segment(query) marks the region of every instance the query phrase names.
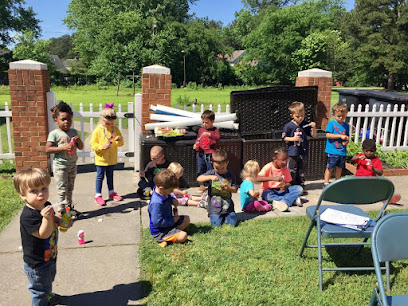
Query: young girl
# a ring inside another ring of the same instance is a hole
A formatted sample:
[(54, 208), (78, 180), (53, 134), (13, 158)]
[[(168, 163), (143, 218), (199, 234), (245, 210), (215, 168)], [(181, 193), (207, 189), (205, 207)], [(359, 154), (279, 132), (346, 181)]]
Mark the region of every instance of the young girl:
[[(173, 191), (172, 196), (178, 201), (179, 205), (189, 206), (193, 206), (205, 208), (206, 207), (205, 202), (206, 204), (205, 197), (203, 196), (201, 197), (189, 195), (188, 194), (187, 189), (183, 191), (177, 188), (176, 187)], [(184, 169), (183, 168), (180, 164), (176, 162), (171, 162), (168, 168), (168, 169), (173, 172), (176, 176), (179, 181), (181, 177), (182, 177), (184, 173)]]
[[(76, 149), (82, 150), (84, 146), (76, 130), (71, 128), (73, 113), (69, 105), (61, 101), (58, 105), (54, 106), (51, 110), (53, 118), (58, 128), (50, 132), (49, 136), (48, 134), (45, 152), (54, 154), (53, 165), (53, 169), (54, 177), (57, 183), (58, 202), (60, 203), (66, 201), (68, 206), (74, 211), (72, 206), (72, 196), (77, 169), (76, 161), (78, 160)], [(64, 207), (56, 208), (56, 212), (59, 213), (59, 209)]]
[(302, 187), (298, 185), (291, 186), (292, 177), (288, 168), (287, 169), (288, 155), (286, 148), (282, 147), (274, 150), (272, 161), (264, 166), (257, 176), (256, 181), (262, 182), (262, 199), (273, 203), (273, 208), (283, 212), (288, 210), (288, 209), (295, 201), (298, 206), (302, 206), (300, 196), (302, 195), (303, 191)]
[(106, 172), (106, 174), (109, 196), (109, 200), (121, 201), (122, 197), (117, 194), (114, 190), (113, 183), (113, 174), (114, 168), (117, 163), (117, 148), (124, 145), (122, 135), (119, 129), (114, 124), (117, 117), (112, 104), (106, 104), (101, 113), (100, 125), (96, 127), (92, 134), (90, 145), (95, 154), (95, 163), (97, 171), (96, 182), (96, 194), (94, 199), (97, 205), (102, 206), (106, 205), (106, 204), (102, 197), (102, 183)]
[(268, 204), (268, 202), (263, 200), (262, 201), (258, 201), (260, 194), (259, 192), (254, 190), (254, 183), (258, 174), (260, 170), (260, 167), (257, 161), (249, 160), (245, 165), (242, 173), (242, 177), (244, 180), (240, 186), (240, 199), (241, 207), (242, 211), (250, 213), (257, 211), (263, 212), (272, 210), (272, 205)]

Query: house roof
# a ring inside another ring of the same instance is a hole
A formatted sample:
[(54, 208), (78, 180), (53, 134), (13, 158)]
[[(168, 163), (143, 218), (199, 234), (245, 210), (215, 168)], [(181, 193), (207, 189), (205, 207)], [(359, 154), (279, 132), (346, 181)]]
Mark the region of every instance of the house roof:
[(225, 55), (225, 59), (232, 65), (234, 65), (238, 63), (240, 57), (244, 55), (245, 55), (245, 50), (234, 50), (230, 57), (230, 55), (228, 54)]
[(56, 67), (57, 70), (64, 73), (68, 72), (68, 70), (65, 66), (61, 60), (58, 55), (49, 55), (49, 57)]

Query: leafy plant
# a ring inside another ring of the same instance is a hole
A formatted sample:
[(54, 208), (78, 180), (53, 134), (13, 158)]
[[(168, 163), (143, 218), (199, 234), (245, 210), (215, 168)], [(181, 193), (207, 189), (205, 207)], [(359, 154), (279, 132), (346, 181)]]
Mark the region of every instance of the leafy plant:
[(191, 100), (190, 96), (186, 95), (181, 95), (179, 96), (178, 96), (176, 100), (179, 105), (187, 104), (191, 102)]

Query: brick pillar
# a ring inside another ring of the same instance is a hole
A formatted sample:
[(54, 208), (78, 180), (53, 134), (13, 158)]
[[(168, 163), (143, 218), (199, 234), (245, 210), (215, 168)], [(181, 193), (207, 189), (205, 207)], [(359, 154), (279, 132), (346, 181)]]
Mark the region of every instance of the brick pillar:
[(10, 63), (8, 72), (10, 89), (12, 116), (16, 170), (19, 171), (35, 167), (47, 169), (48, 156), (45, 152), (45, 147), (48, 133), (46, 92), (50, 90), (49, 72), (46, 64), (30, 60), (23, 60)]
[(331, 96), (333, 80), (332, 76), (332, 72), (316, 68), (311, 69), (298, 72), (298, 75), (296, 79), (296, 86), (318, 86), (318, 100), (316, 112), (316, 123), (318, 128), (325, 129), (326, 125), (329, 120), (331, 111)]
[(172, 78), (170, 73), (170, 69), (162, 66), (156, 65), (151, 66), (145, 67), (144, 66), (142, 76), (142, 131), (145, 132), (145, 124), (151, 122), (150, 119), (149, 107), (151, 104), (155, 105), (159, 104), (167, 106), (171, 106), (171, 84)]

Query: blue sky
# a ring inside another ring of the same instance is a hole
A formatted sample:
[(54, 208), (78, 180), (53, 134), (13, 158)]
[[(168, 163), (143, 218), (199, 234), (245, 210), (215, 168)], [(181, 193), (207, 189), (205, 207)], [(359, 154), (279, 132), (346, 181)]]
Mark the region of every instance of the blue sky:
[[(54, 37), (59, 37), (65, 34), (71, 34), (72, 32), (64, 25), (62, 21), (67, 15), (66, 11), (70, 0), (26, 0), (26, 6), (32, 6), (37, 15), (38, 19), (43, 20), (40, 24), (42, 31), (42, 39), (48, 39)], [(234, 13), (244, 7), (241, 0), (200, 0), (190, 7), (190, 13), (195, 12), (197, 17), (207, 17), (213, 20), (222, 21), (224, 25), (226, 25), (234, 20)], [(350, 9), (354, 7), (354, 0), (347, 0), (347, 8)]]

